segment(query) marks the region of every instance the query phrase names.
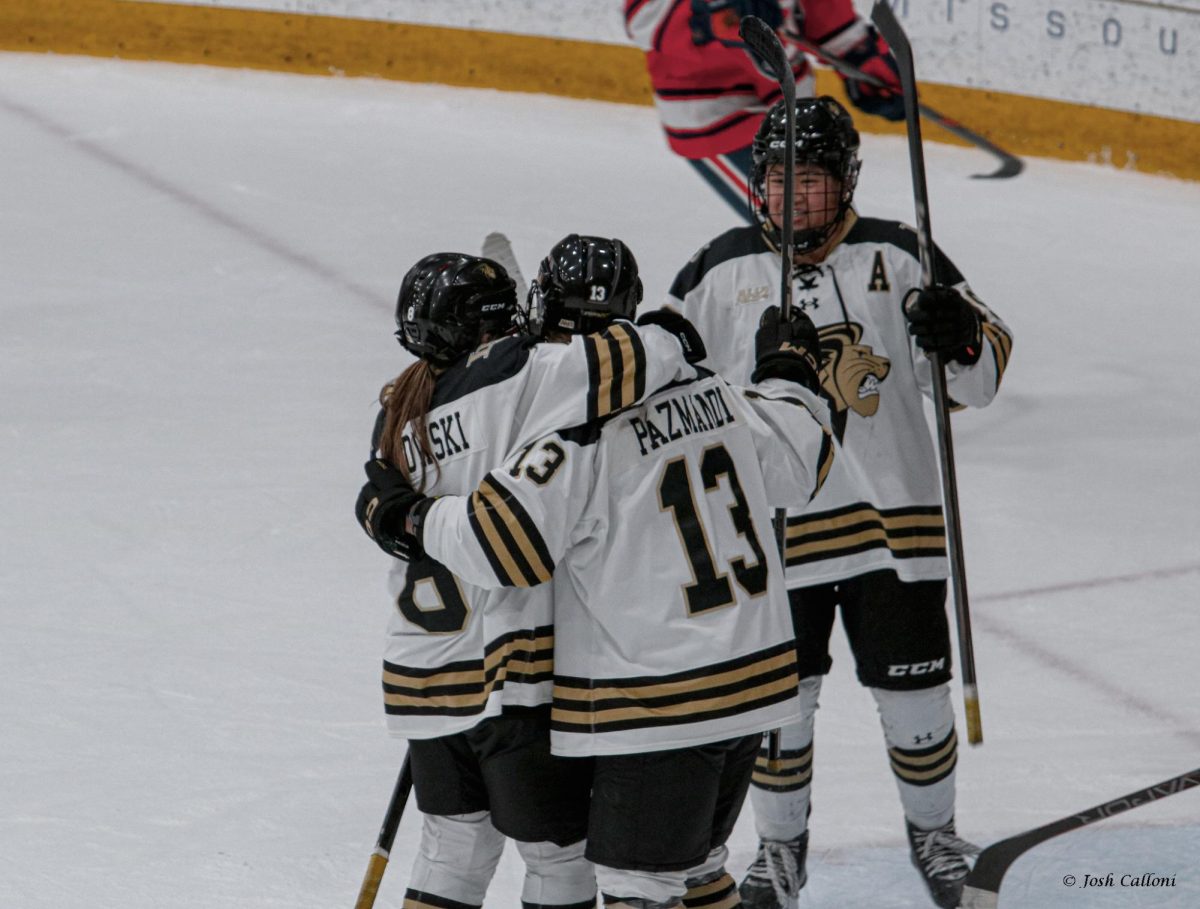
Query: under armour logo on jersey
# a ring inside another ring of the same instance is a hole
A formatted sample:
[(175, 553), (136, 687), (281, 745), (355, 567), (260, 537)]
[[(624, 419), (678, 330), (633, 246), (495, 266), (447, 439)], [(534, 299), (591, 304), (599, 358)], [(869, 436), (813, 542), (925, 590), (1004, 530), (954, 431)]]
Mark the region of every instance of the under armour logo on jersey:
[(795, 301), (795, 304), (801, 312), (806, 312), (810, 309), (814, 310), (819, 308), (819, 299), (814, 297), (810, 299), (800, 298)]
[(913, 744), (918, 745), (930, 743), (933, 741), (933, 733), (931, 732), (922, 735), (913, 735)]

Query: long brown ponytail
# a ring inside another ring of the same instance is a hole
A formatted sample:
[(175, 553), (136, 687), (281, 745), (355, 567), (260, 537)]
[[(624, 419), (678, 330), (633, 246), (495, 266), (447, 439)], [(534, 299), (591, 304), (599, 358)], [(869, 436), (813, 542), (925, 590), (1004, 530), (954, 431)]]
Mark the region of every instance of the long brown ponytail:
[[(435, 387), (436, 375), (431, 364), (424, 360), (417, 360), (395, 379), (382, 388), (379, 399), (385, 414), (379, 445), (382, 456), (401, 470), (409, 481), (413, 480), (403, 442), (404, 430), (409, 427), (417, 450), (413, 453), (419, 462), (426, 464), (433, 463), (435, 471), (441, 472), (433, 453), (428, 426), (428, 417)], [(423, 469), (419, 491), (425, 488), (425, 472)]]

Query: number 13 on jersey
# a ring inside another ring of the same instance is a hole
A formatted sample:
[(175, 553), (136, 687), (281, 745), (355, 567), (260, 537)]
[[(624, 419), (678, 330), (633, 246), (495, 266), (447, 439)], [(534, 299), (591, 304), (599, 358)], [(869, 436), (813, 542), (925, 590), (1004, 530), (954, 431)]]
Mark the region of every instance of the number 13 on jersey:
[[(660, 509), (671, 514), (683, 550), (691, 569), (692, 583), (682, 586), (689, 614), (694, 615), (733, 604), (735, 597), (727, 572), (719, 571), (712, 544), (716, 540), (704, 523), (697, 505), (688, 458), (682, 455), (666, 462), (659, 477), (658, 494)], [(708, 495), (719, 489), (721, 477), (725, 477), (734, 500), (727, 510), (737, 536), (745, 540), (753, 554), (754, 562), (750, 564), (741, 556), (727, 560), (727, 564), (740, 588), (753, 597), (766, 593), (768, 582), (768, 564), (731, 455), (724, 445), (718, 444), (705, 449), (700, 458), (699, 473), (703, 494)]]

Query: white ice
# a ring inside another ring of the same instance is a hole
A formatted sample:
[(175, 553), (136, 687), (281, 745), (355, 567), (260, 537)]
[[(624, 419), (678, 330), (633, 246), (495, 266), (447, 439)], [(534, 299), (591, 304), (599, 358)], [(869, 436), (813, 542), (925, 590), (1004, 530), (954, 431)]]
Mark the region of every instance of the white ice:
[[(652, 301), (695, 249), (736, 219), (664, 145), (652, 109), (430, 86), (14, 54), (0, 55), (0, 899), (2, 909), (322, 909), (352, 905), (404, 748), (384, 732), (379, 684), (386, 563), (351, 518), (379, 386), (406, 363), (391, 334), (394, 293), (407, 266), (431, 250), (474, 249), (489, 230), (509, 231), (527, 271), (567, 231), (620, 235), (637, 251)], [(927, 145), (935, 236), (1015, 332), (1014, 358), (994, 406), (954, 417), (985, 744), (960, 752), (959, 832), (985, 844), (1194, 768), (1200, 754), (1200, 359), (1200, 184), (1038, 159), (1015, 181), (970, 180), (992, 163), (976, 150)], [(801, 905), (885, 909), (930, 905), (907, 859), (900, 809), (870, 696), (856, 685), (840, 631), (818, 725), (810, 882)], [(1200, 793), (1193, 790), (1059, 839), (1012, 869), (1005, 907), (1200, 906)], [(902, 140), (866, 136), (859, 204), (866, 213), (912, 220), (908, 163)], [(1064, 888), (1063, 876), (1176, 874), (1176, 887), (1148, 892)], [(407, 813), (379, 903), (399, 906), (419, 819)], [(510, 848), (487, 906), (517, 905), (521, 866)], [(733, 839), (733, 871), (746, 866), (755, 841), (746, 815)]]

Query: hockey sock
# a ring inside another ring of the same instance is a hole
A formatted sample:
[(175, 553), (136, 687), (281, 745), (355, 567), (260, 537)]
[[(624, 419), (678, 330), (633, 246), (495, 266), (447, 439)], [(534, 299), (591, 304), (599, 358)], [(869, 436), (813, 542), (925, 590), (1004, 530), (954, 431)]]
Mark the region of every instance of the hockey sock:
[(749, 796), (754, 812), (756, 830), (760, 839), (785, 841), (794, 839), (806, 830), (810, 804), (813, 761), (814, 717), (817, 708), (822, 676), (813, 676), (800, 682), (801, 705), (798, 722), (782, 728), (780, 734), (780, 752), (777, 760), (771, 761), (766, 748), (766, 740), (756, 763)]
[(421, 838), (405, 900), (405, 908), (416, 905), (436, 907), (440, 909), (476, 909), (481, 905), (502, 853), (506, 838), (492, 827), (490, 812), (476, 812), (471, 814), (451, 816), (424, 815)]
[(957, 741), (949, 685), (944, 684), (933, 688), (913, 691), (888, 691), (874, 688), (870, 689), (877, 702), (893, 771), (906, 817), (917, 828), (927, 830), (940, 827), (953, 819), (955, 802), (955, 769), (957, 758)]
[(594, 906), (597, 890), (594, 867), (584, 856), (586, 841), (582, 840), (566, 847), (547, 842), (516, 842), (516, 846), (527, 867), (522, 893), (522, 909), (571, 909)]

